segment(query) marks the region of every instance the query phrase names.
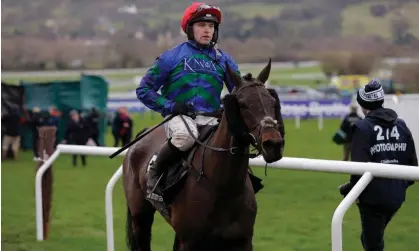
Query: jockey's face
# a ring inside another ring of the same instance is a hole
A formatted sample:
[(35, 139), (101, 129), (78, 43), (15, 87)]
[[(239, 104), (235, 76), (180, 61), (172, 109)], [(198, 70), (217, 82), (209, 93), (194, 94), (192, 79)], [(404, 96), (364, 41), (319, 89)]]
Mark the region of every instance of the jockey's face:
[(214, 27), (214, 23), (210, 22), (197, 22), (193, 24), (193, 30), (195, 41), (203, 45), (209, 45), (213, 37), (215, 28)]

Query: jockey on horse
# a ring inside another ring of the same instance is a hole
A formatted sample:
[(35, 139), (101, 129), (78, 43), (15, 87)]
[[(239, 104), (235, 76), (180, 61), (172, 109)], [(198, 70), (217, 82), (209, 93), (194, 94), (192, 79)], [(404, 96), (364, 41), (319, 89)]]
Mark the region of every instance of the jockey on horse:
[[(214, 125), (218, 123), (217, 118), (205, 116), (187, 116), (199, 112), (211, 113), (220, 109), (221, 92), (224, 80), (230, 93), (233, 88), (233, 83), (225, 76), (226, 64), (240, 75), (237, 65), (230, 55), (217, 48), (218, 33), (222, 18), (220, 8), (203, 3), (194, 2), (184, 12), (181, 24), (182, 29), (187, 35), (188, 41), (180, 44), (162, 53), (156, 60), (154, 64), (147, 72), (136, 91), (138, 99), (151, 110), (158, 112), (164, 117), (171, 115), (177, 115), (164, 125), (168, 140), (162, 147), (148, 174), (147, 185), (147, 198), (153, 198), (151, 194), (161, 174), (170, 166), (180, 160), (181, 156), (193, 146), (195, 141), (180, 116), (183, 117), (196, 138), (198, 137), (197, 125)], [(156, 92), (161, 88), (162, 95)]]

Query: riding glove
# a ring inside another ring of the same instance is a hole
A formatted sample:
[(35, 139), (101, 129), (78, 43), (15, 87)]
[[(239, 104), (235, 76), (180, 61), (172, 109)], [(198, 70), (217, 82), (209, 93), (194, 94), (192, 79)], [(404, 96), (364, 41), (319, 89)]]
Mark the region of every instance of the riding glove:
[(339, 191), (341, 195), (345, 196), (350, 192), (353, 187), (353, 184), (349, 183), (351, 182), (346, 182), (348, 183), (345, 183), (339, 186)]
[(176, 102), (174, 106), (173, 107), (172, 113), (175, 115), (186, 115), (191, 112), (191, 108), (186, 104), (181, 102)]

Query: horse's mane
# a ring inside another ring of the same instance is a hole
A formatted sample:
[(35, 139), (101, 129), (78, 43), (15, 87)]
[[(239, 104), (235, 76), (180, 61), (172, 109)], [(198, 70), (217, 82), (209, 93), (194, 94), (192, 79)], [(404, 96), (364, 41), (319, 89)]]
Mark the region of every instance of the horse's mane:
[(254, 83), (256, 79), (253, 77), (251, 73), (248, 73), (241, 77), (241, 80), (240, 87), (234, 87), (231, 93), (233, 95), (235, 95), (240, 88), (241, 90), (241, 87), (250, 85)]
[(253, 82), (254, 80), (254, 79), (251, 73), (247, 73), (244, 77), (243, 75), (243, 79), (246, 81)]

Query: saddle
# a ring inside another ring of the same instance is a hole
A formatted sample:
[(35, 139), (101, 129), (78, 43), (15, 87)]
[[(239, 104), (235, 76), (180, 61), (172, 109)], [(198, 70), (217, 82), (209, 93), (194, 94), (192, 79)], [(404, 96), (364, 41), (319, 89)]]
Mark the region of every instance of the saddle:
[[(157, 200), (148, 199), (163, 216), (170, 216), (170, 206), (177, 194), (182, 190), (188, 176), (188, 175), (192, 175), (200, 179), (201, 175), (188, 164), (188, 160), (195, 152), (199, 144), (195, 143), (178, 162), (167, 168), (157, 183), (157, 185), (161, 198)], [(214, 131), (215, 132), (219, 125), (198, 125), (198, 129), (199, 135), (198, 140), (201, 142), (207, 142)], [(262, 189), (261, 179), (253, 175), (249, 166), (249, 174), (255, 194)], [(148, 165), (148, 169), (150, 168), (159, 153), (157, 151), (150, 159)]]

